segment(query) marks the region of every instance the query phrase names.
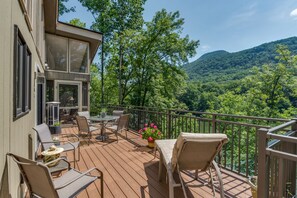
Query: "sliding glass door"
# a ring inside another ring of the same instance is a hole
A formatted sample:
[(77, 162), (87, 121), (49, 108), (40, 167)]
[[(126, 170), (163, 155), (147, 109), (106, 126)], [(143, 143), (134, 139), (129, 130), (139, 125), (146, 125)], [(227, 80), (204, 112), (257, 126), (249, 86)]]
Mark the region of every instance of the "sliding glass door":
[(81, 104), (82, 98), (81, 92), (82, 88), (82, 84), (81, 82), (61, 81), (55, 81), (56, 93), (55, 92), (56, 101), (60, 101), (60, 119), (62, 124), (72, 124), (75, 119), (75, 116), (78, 111), (81, 111), (82, 103)]

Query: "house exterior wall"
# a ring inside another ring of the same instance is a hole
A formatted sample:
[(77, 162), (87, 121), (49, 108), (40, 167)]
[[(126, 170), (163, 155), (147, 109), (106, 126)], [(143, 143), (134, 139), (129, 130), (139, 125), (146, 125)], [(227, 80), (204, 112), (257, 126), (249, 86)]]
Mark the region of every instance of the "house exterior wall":
[[(36, 23), (36, 20), (41, 18), (36, 16), (38, 5), (43, 0), (33, 0), (32, 3), (33, 14), (32, 21), (32, 32), (26, 22), (22, 8), (18, 0), (1, 0), (0, 13), (0, 93), (0, 162), (0, 176), (2, 176), (5, 162), (5, 155), (8, 151), (21, 156), (29, 157), (29, 148), (28, 137), (30, 133), (36, 140), (36, 135), (31, 128), (35, 125), (36, 104), (35, 94), (35, 65), (38, 65), (42, 67), (43, 45), (42, 40), (43, 28), (40, 28), (41, 23)], [(15, 120), (13, 118), (13, 110), (14, 100), (13, 96), (14, 62), (14, 25), (17, 25), (26, 43), (32, 54), (31, 57), (31, 110), (25, 115)], [(10, 192), (12, 197), (22, 197), (20, 186), (20, 174), (16, 163), (10, 159), (8, 164), (9, 170), (9, 184)], [(40, 47), (36, 46), (37, 38), (41, 38), (38, 42)]]

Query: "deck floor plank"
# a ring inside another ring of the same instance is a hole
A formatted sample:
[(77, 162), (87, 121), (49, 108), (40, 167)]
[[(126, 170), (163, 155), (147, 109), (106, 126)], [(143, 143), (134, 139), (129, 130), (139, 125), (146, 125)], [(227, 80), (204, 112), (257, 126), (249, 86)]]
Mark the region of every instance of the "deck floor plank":
[[(169, 196), (168, 189), (168, 185), (166, 182), (166, 174), (163, 173), (161, 182), (158, 181), (158, 168), (159, 164), (158, 153), (155, 159), (153, 150), (146, 147), (147, 142), (134, 133), (128, 132), (128, 139), (125, 138), (125, 133), (119, 134), (119, 141), (117, 142), (114, 134), (107, 132), (110, 138), (105, 142), (96, 141), (95, 137), (100, 133), (96, 132), (93, 136), (89, 146), (86, 139), (81, 139), (81, 152), (80, 161), (76, 163), (78, 169), (84, 171), (93, 167), (96, 167), (104, 172), (104, 197), (113, 197), (117, 198), (128, 197), (128, 198), (139, 197), (165, 198)], [(222, 174), (225, 192), (226, 197), (251, 197), (250, 188), (243, 177), (234, 174), (222, 168)], [(213, 197), (212, 190), (208, 185), (202, 187), (188, 188), (187, 193), (188, 197)], [(78, 196), (80, 198), (85, 198), (100, 197), (100, 181), (96, 181), (96, 183), (91, 185)], [(187, 171), (182, 174), (183, 179), (187, 182), (193, 180), (194, 171)], [(207, 181), (207, 174), (200, 173), (200, 180), (192, 182), (194, 184), (200, 184)], [(77, 133), (77, 127), (63, 128), (63, 134)], [(184, 196), (181, 188), (175, 188), (175, 197), (182, 198)], [(68, 160), (73, 160), (72, 152), (66, 152)], [(219, 197), (218, 191), (215, 197)]]

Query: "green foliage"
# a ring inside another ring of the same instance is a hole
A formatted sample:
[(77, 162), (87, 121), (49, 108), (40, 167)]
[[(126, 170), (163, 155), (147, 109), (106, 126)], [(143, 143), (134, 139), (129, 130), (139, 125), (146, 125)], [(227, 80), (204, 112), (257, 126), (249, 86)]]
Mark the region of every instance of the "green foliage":
[(191, 110), (215, 112), (217, 113), (256, 116), (286, 118), (294, 117), (297, 112), (296, 108), (297, 104), (296, 79), (296, 66), (297, 62), (296, 56), (292, 56), (287, 47), (278, 44), (276, 51), (277, 55), (275, 58), (275, 63), (265, 64), (260, 68), (255, 66), (251, 70), (251, 74), (240, 80), (234, 81), (229, 81), (225, 83), (215, 83), (217, 82), (205, 83), (189, 82), (186, 90), (183, 94), (179, 96), (179, 100), (187, 105)]
[(101, 81), (98, 68), (97, 65), (93, 64), (92, 63), (90, 70), (91, 77), (90, 88), (90, 109), (91, 109), (90, 113), (93, 115), (98, 115), (100, 112), (101, 96)]
[(86, 28), (86, 23), (85, 23), (81, 21), (79, 20), (81, 19), (75, 18), (71, 20), (70, 19), (69, 23), (76, 26), (83, 28)]
[(146, 123), (144, 128), (139, 130), (140, 136), (141, 136), (143, 140), (144, 139), (151, 141), (158, 139), (161, 139), (162, 138), (162, 134), (160, 130), (158, 129), (157, 125), (156, 125), (153, 123), (151, 123), (148, 127), (148, 123), (147, 125)]
[(59, 15), (63, 15), (64, 13), (75, 12), (75, 7), (73, 7), (67, 8), (64, 4), (64, 3), (70, 1), (68, 0), (60, 0), (58, 1), (59, 5), (58, 3), (59, 9)]
[(290, 38), (281, 40), (273, 42), (263, 44), (259, 46), (249, 49), (233, 53), (229, 53), (225, 51), (218, 51), (209, 53), (202, 56), (194, 62), (184, 65), (183, 69), (184, 68), (186, 72), (192, 80), (199, 80), (203, 82), (224, 82), (232, 80), (239, 80), (250, 74), (250, 69), (255, 66), (261, 67), (262, 65), (272, 63), (270, 64), (274, 64), (278, 61), (275, 58), (276, 54), (277, 56), (276, 47), (279, 44), (286, 45), (293, 54), (297, 54), (297, 37), (292, 37)]

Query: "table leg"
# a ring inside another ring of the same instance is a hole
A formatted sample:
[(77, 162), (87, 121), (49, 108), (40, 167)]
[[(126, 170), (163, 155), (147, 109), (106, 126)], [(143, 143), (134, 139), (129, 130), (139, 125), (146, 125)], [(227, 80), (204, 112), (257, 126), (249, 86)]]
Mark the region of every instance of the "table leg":
[(106, 126), (107, 123), (102, 123), (101, 131), (99, 136), (96, 137), (97, 140), (102, 141), (102, 142), (107, 140), (108, 138), (108, 137), (105, 132), (106, 130), (105, 126)]

